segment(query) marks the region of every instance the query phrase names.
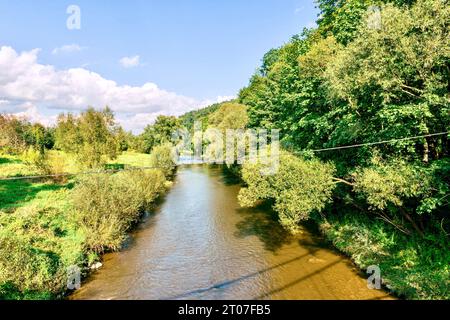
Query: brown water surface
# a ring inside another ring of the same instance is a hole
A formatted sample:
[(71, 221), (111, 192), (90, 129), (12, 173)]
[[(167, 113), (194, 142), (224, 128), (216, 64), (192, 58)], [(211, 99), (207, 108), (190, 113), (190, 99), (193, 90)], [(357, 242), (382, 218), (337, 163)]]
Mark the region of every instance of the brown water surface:
[(82, 288), (73, 294), (69, 299), (289, 299), (377, 299), (390, 298), (385, 292), (367, 289), (367, 282), (348, 259), (334, 251), (318, 236), (308, 231), (299, 236), (292, 237), (280, 227), (274, 214), (267, 208), (241, 209), (237, 201), (239, 186), (228, 181), (220, 168), (197, 165), (180, 168), (174, 185), (160, 206), (140, 224), (138, 230), (133, 233), (128, 244), (121, 252), (105, 255), (103, 268), (92, 275)]

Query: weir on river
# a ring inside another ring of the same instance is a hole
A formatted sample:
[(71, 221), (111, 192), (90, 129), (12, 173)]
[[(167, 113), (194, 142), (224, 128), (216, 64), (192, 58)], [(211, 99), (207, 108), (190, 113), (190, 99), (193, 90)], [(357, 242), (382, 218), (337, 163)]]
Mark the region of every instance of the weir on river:
[(174, 185), (155, 210), (149, 214), (130, 237), (121, 252), (105, 255), (103, 268), (92, 275), (69, 299), (286, 299), (378, 299), (391, 298), (383, 291), (368, 289), (366, 276), (360, 273), (350, 260), (333, 250), (314, 232), (305, 230), (300, 236), (291, 236), (278, 224), (276, 215), (267, 207), (248, 209), (240, 208), (237, 198), (240, 186), (227, 178), (219, 167), (200, 165), (180, 166)]

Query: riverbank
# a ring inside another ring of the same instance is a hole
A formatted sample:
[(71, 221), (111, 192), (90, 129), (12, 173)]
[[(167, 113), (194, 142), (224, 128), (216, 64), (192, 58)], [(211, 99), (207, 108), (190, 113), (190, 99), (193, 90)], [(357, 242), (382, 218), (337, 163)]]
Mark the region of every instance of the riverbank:
[(430, 237), (424, 238), (417, 235), (410, 236), (402, 234), (382, 221), (368, 219), (364, 214), (349, 211), (349, 208), (341, 208), (346, 213), (329, 217), (325, 220), (318, 216), (316, 221), (325, 237), (339, 250), (351, 258), (354, 263), (362, 270), (366, 270), (369, 266), (376, 265), (380, 267), (383, 284), (397, 297), (413, 300), (450, 300), (450, 256), (447, 239), (443, 237)]
[[(352, 260), (363, 272), (370, 266), (378, 266), (381, 271), (382, 283), (391, 293), (400, 298), (415, 300), (450, 300), (450, 251), (448, 245), (448, 237), (440, 224), (430, 224), (424, 235), (402, 233), (391, 224), (370, 215), (369, 213), (341, 201), (335, 201), (326, 206), (321, 214), (315, 213), (310, 215), (310, 220), (315, 222), (323, 235), (333, 246)], [(266, 184), (262, 184), (255, 188), (263, 188), (265, 194), (277, 194), (274, 185), (270, 185), (278, 178), (273, 178)], [(243, 175), (239, 170), (228, 170), (233, 174)], [(274, 210), (278, 210), (275, 205)]]
[[(67, 271), (69, 267), (79, 267), (84, 278), (88, 275), (92, 266), (99, 262), (103, 253), (119, 249), (127, 234), (141, 216), (170, 185), (163, 172), (159, 170), (147, 170), (143, 171), (123, 172), (112, 175), (100, 174), (71, 179), (67, 181), (39, 180), (0, 181), (0, 299), (48, 299), (63, 298), (67, 289)], [(16, 176), (31, 175), (36, 173), (18, 157), (8, 156), (0, 156), (0, 176)], [(152, 162), (149, 155), (127, 153), (117, 159), (126, 164), (145, 166)]]

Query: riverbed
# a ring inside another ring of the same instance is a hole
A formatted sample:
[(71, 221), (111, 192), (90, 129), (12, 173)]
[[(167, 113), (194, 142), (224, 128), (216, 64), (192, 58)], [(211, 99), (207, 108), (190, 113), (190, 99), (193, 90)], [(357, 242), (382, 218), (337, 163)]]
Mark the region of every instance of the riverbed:
[(202, 165), (180, 166), (172, 188), (154, 211), (147, 215), (120, 252), (105, 255), (102, 268), (90, 276), (80, 289), (71, 295), (70, 299), (108, 300), (113, 299), (287, 299), (391, 299), (385, 291), (368, 289), (366, 276), (357, 270), (351, 261), (331, 248), (318, 233), (307, 228), (299, 236), (292, 236), (281, 228), (274, 213), (266, 206), (249, 209), (240, 208), (237, 199), (240, 186), (224, 174), (222, 168)]

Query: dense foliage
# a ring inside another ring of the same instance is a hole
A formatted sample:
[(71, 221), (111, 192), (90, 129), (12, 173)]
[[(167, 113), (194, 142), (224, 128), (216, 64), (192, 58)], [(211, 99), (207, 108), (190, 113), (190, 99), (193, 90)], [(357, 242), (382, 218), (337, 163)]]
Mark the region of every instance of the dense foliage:
[(172, 142), (172, 138), (175, 131), (181, 127), (181, 122), (175, 117), (171, 116), (167, 116), (159, 115), (156, 120), (155, 123), (146, 127), (140, 137), (143, 142), (143, 152), (150, 153), (156, 146)]
[(259, 200), (273, 200), (275, 209), (279, 214), (280, 221), (283, 226), (292, 231), (297, 231), (299, 226), (300, 221), (308, 219), (312, 212), (323, 209), (331, 197), (335, 184), (333, 180), (334, 167), (329, 164), (321, 163), (317, 160), (303, 160), (283, 152), (280, 156), (280, 166), (275, 174), (267, 175), (260, 174), (268, 164), (246, 164), (243, 169), (242, 174), (243, 180), (249, 186), (246, 188), (242, 188), (239, 195), (239, 201), (244, 206), (254, 206)]
[(208, 125), (208, 120), (209, 116), (220, 108), (221, 104), (213, 104), (213, 105), (197, 110), (192, 111), (185, 114), (180, 117), (180, 121), (181, 121), (183, 127), (190, 131), (194, 128), (194, 124), (198, 121), (198, 122), (202, 123), (202, 129), (205, 129)]
[[(322, 14), (318, 29), (305, 31), (282, 47), (271, 51), (265, 55), (260, 71), (252, 77), (249, 86), (241, 90), (239, 100), (248, 106), (250, 126), (281, 129), (283, 146), (294, 152), (381, 141), (448, 131), (450, 127), (450, 108), (448, 95), (450, 46), (449, 27), (450, 7), (440, 0), (425, 0), (409, 6), (398, 3), (382, 4), (379, 10), (380, 17), (379, 26), (368, 23), (372, 13), (365, 12), (370, 5), (380, 5), (380, 1), (319, 1)], [(393, 212), (402, 211), (398, 216), (407, 217), (402, 227), (427, 224), (431, 215), (448, 211), (448, 187), (448, 162), (449, 144), (447, 135), (442, 135), (337, 151), (314, 153), (318, 159), (333, 162), (337, 169), (336, 177), (348, 182), (335, 192), (340, 196), (351, 196), (360, 205)], [(345, 19), (351, 19), (351, 26), (344, 33)], [(348, 15), (355, 10), (358, 14)]]
[(89, 108), (78, 117), (73, 116), (72, 114), (62, 115), (59, 116), (55, 134), (56, 138), (56, 147), (66, 152), (77, 155), (80, 162), (91, 168), (99, 167), (106, 162), (108, 158), (115, 158), (118, 152), (119, 146), (116, 135), (118, 128), (115, 123), (112, 111), (108, 107), (101, 111), (97, 111), (93, 108)]
[[(448, 1), (438, 0), (408, 1), (346, 0), (318, 0), (321, 12), (317, 29), (305, 30), (280, 48), (270, 50), (263, 59), (261, 68), (253, 75), (248, 86), (241, 90), (238, 100), (248, 107), (249, 126), (281, 130), (282, 146), (292, 153), (281, 157), (280, 172), (272, 177), (261, 175), (259, 166), (246, 164), (242, 172), (246, 187), (240, 192), (241, 205), (248, 206), (265, 199), (273, 201), (281, 223), (290, 230), (296, 231), (301, 220), (315, 218), (328, 238), (349, 255), (363, 268), (375, 263), (384, 267), (385, 283), (398, 293), (410, 298), (449, 298), (447, 279), (450, 275), (448, 241), (450, 230), (449, 212), (450, 176), (449, 143), (450, 117), (449, 85), (450, 75), (450, 7)], [(318, 152), (313, 150), (367, 144), (359, 147)], [(377, 144), (370, 143), (400, 139), (399, 141)], [(422, 138), (402, 139), (416, 136), (427, 136)]]
[(41, 153), (43, 153), (45, 149), (51, 149), (54, 145), (54, 128), (48, 128), (38, 123), (32, 124), (25, 119), (23, 119), (7, 115), (0, 114), (0, 152), (7, 153), (19, 154), (28, 148), (33, 147)]

